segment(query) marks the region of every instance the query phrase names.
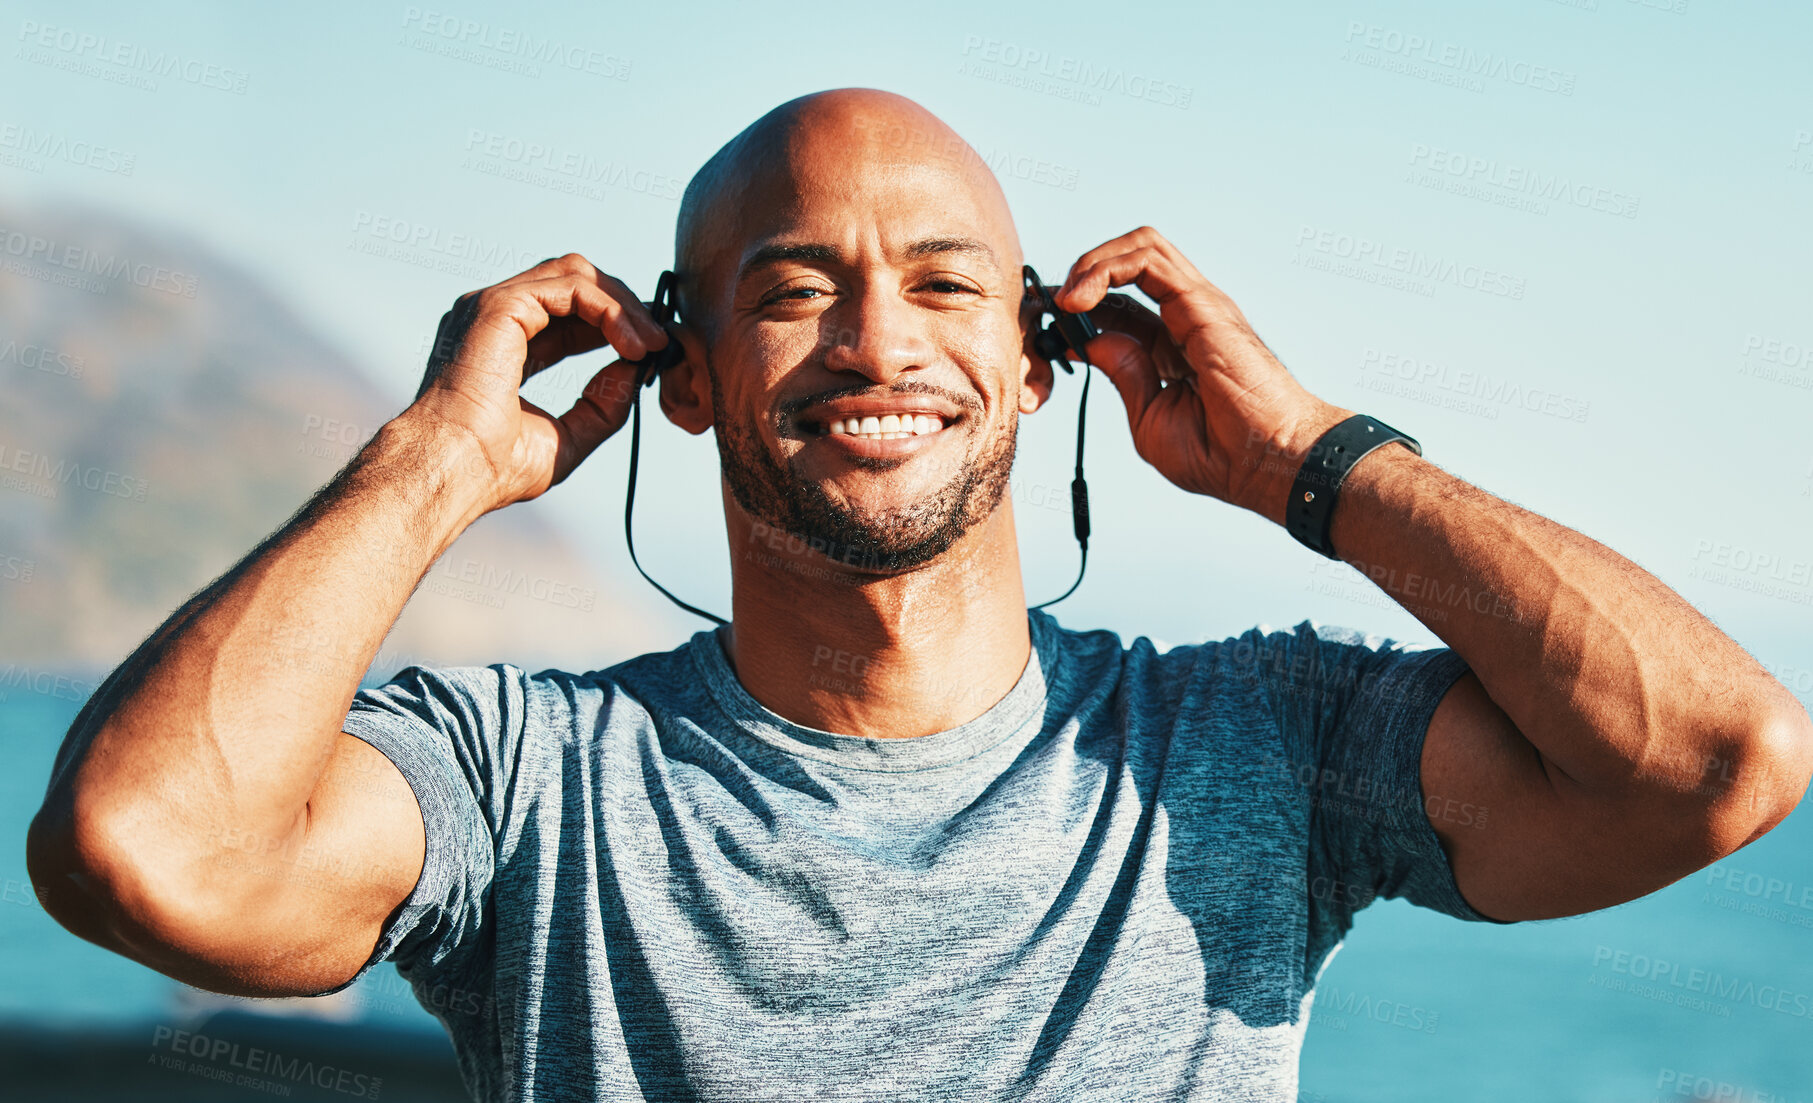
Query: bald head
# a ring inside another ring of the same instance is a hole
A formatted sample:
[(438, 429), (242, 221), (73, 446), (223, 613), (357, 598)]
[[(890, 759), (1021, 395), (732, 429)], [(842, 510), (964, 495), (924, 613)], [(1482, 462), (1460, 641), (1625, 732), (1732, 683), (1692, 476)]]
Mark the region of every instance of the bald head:
[[(662, 377), (661, 405), (670, 420), (694, 433), (715, 430), (731, 534), (756, 523), (804, 538), (812, 549), (836, 549), (842, 567), (863, 563), (850, 578), (917, 569), (947, 553), (979, 528), (1011, 546), (1011, 509), (1001, 509), (1012, 466), (1019, 415), (1037, 410), (1051, 391), (1051, 364), (1032, 354), (1021, 277), (1021, 249), (1000, 184), (968, 145), (932, 114), (903, 97), (866, 89), (843, 89), (802, 97), (767, 113), (717, 152), (689, 184), (678, 223), (675, 248), (686, 355)], [(777, 593), (801, 584), (785, 568), (774, 567)]]
[(874, 89), (848, 88), (815, 93), (784, 103), (761, 117), (719, 149), (693, 177), (684, 193), (676, 227), (675, 253), (681, 314), (710, 333), (714, 302), (753, 241), (796, 217), (815, 197), (836, 196), (845, 199), (865, 181), (907, 179), (951, 210), (979, 215), (1000, 263), (1017, 273), (1021, 252), (1004, 194), (992, 172), (971, 147), (938, 117), (906, 97)]

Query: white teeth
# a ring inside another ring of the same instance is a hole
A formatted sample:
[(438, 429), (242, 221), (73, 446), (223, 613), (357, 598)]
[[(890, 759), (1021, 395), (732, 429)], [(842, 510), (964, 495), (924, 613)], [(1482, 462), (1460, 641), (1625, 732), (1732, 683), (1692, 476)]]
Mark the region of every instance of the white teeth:
[(826, 435), (849, 435), (872, 439), (899, 439), (938, 432), (944, 427), (944, 420), (937, 415), (891, 414), (882, 416), (853, 417), (826, 422), (825, 430)]

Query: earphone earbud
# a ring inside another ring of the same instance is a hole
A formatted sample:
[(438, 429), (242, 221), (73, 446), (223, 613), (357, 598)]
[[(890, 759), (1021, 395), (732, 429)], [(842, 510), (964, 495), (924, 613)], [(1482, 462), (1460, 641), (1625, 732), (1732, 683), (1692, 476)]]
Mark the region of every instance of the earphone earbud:
[(1034, 338), (1034, 348), (1055, 367), (1061, 367), (1067, 374), (1075, 372), (1065, 350), (1074, 351), (1087, 364), (1083, 351), (1088, 342), (1100, 334), (1100, 330), (1086, 314), (1073, 314), (1057, 307), (1050, 289), (1044, 285), (1033, 268), (1027, 264), (1022, 271), (1025, 290), (1037, 298), (1042, 316), (1049, 313), (1053, 318), (1052, 323), (1039, 329)]
[(652, 385), (658, 375), (678, 362), (682, 355), (681, 347), (672, 327), (676, 311), (673, 299), (676, 276), (672, 271), (663, 271), (659, 276), (654, 297), (650, 305), (655, 319), (668, 336), (668, 342), (662, 349), (651, 352), (638, 360), (628, 361), (638, 368), (638, 388)]

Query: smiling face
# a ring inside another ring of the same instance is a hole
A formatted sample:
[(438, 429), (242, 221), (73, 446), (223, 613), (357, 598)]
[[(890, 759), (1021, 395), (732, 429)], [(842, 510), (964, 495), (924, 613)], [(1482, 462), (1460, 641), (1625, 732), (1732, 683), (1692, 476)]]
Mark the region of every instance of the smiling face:
[(993, 175), (935, 117), (897, 96), (849, 89), (778, 108), (725, 150), (733, 156), (708, 212), (682, 218), (682, 239), (714, 243), (682, 257), (689, 323), (702, 331), (709, 364), (710, 397), (724, 477), (738, 505), (755, 519), (821, 543), (835, 559), (879, 571), (898, 571), (928, 562), (993, 513), (1007, 489), (1019, 413), (1036, 409), (1050, 385), (1025, 354), (1018, 240)]

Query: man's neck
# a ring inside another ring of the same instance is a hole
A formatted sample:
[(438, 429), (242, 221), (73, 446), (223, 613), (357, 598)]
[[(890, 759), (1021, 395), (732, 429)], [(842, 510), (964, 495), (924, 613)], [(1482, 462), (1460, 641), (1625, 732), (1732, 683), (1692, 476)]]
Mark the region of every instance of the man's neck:
[(1031, 644), (1010, 498), (1004, 497), (994, 513), (931, 563), (887, 578), (854, 570), (766, 528), (732, 505), (728, 511), (732, 545), (733, 623), (720, 634), (740, 683), (763, 706), (800, 725), (841, 734), (898, 738), (922, 736), (954, 728), (981, 715), (1012, 689), (1029, 663)]

